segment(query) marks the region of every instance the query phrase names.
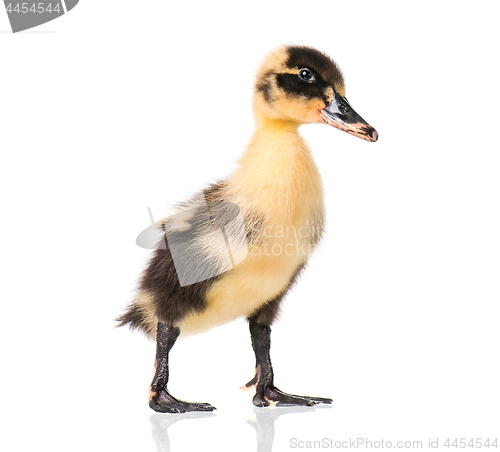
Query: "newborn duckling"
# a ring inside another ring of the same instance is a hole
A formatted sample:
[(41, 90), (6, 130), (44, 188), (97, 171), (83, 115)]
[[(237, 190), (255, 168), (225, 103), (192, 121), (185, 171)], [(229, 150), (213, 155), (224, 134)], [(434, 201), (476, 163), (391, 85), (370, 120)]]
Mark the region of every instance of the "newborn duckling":
[(236, 169), (230, 176), (179, 206), (178, 213), (155, 225), (164, 237), (143, 274), (135, 298), (118, 322), (140, 330), (156, 340), (157, 346), (154, 377), (150, 387), (149, 407), (158, 412), (212, 411), (214, 407), (207, 403), (191, 403), (176, 399), (168, 391), (168, 354), (179, 335), (195, 334), (244, 316), (248, 319), (252, 343), (256, 358), (255, 375), (243, 388), (255, 388), (254, 406), (299, 406), (333, 402), (328, 398), (301, 396), (284, 393), (275, 386), (270, 356), (270, 340), (271, 326), (276, 318), (283, 298), (297, 278), (322, 235), (324, 220), (323, 189), (320, 174), (309, 149), (298, 132), (298, 127), (305, 123), (325, 123), (372, 143), (378, 139), (378, 133), (356, 113), (346, 99), (343, 75), (334, 61), (316, 49), (300, 46), (283, 46), (269, 54), (258, 70), (253, 102), (256, 130)]

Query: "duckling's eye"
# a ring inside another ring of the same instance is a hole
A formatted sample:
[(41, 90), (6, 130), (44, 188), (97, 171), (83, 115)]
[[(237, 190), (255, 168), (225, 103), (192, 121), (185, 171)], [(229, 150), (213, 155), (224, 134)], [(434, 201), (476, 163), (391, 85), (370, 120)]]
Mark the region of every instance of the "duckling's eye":
[(316, 80), (313, 74), (310, 70), (306, 68), (301, 68), (303, 69), (299, 69), (298, 77), (309, 83), (311, 83)]

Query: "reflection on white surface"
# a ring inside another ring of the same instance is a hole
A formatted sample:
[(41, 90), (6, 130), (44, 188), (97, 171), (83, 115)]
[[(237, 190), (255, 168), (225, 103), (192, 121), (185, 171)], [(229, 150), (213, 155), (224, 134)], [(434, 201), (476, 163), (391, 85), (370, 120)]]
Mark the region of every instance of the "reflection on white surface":
[[(275, 421), (280, 417), (287, 414), (298, 414), (303, 415), (313, 413), (318, 409), (326, 409), (331, 408), (331, 405), (319, 405), (316, 407), (292, 407), (270, 408), (254, 408), (255, 418), (251, 419), (246, 418), (242, 420), (252, 426), (256, 432), (256, 452), (271, 452), (273, 449), (273, 444), (275, 433)], [(169, 414), (152, 414), (149, 419), (152, 435), (158, 452), (172, 452), (168, 430), (171, 425), (179, 421), (194, 419), (211, 418), (215, 416), (216, 412), (192, 412), (188, 413), (178, 414), (173, 415)]]
[(149, 419), (152, 435), (157, 448), (157, 452), (171, 452), (170, 441), (168, 433), (168, 428), (176, 422), (182, 420), (206, 418), (210, 418), (215, 416), (216, 412), (187, 412), (189, 413), (175, 414), (159, 414), (159, 413), (151, 415)]
[(318, 408), (331, 408), (331, 405), (319, 405), (316, 407), (304, 407), (300, 406), (294, 407), (268, 408), (261, 408), (255, 407), (253, 412), (257, 415), (255, 420), (247, 420), (247, 422), (255, 428), (257, 436), (257, 452), (271, 452), (273, 449), (273, 444), (275, 429), (275, 420), (281, 416), (287, 414), (297, 414), (312, 413)]
[(302, 407), (297, 407), (265, 408), (254, 408), (254, 412), (256, 415), (256, 420), (247, 420), (247, 422), (255, 428), (257, 437), (257, 452), (268, 452), (272, 451), (275, 429), (275, 420), (284, 414), (309, 413), (314, 412), (314, 407)]

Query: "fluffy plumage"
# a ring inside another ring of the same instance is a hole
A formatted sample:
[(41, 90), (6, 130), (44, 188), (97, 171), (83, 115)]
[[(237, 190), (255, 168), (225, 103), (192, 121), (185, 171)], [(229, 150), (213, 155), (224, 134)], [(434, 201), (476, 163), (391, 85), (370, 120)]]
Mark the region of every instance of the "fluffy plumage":
[[(184, 335), (200, 332), (242, 316), (251, 317), (261, 308), (282, 299), (298, 270), (303, 267), (322, 234), (324, 226), (323, 190), (319, 171), (306, 144), (297, 131), (300, 124), (324, 122), (368, 141), (376, 141), (378, 135), (350, 106), (346, 99), (343, 75), (334, 61), (316, 49), (300, 46), (283, 46), (268, 54), (257, 71), (253, 102), (256, 130), (235, 171), (229, 177), (178, 207), (178, 213), (161, 223), (165, 233), (178, 234), (181, 239), (189, 238), (190, 245), (185, 257), (192, 275), (202, 275), (205, 268), (212, 269), (208, 278), (197, 277), (194, 284), (181, 286), (170, 247), (156, 250), (140, 281), (137, 293), (127, 312), (119, 318), (120, 324), (140, 329), (154, 338), (157, 322), (178, 326)], [(243, 242), (231, 248), (238, 265), (227, 266), (227, 240), (234, 244), (240, 240), (240, 231), (226, 228), (224, 240), (215, 238), (212, 212), (207, 212), (207, 207), (230, 205), (240, 208)], [(267, 317), (270, 325), (275, 318), (275, 314)]]
[[(245, 152), (240, 159), (236, 171), (221, 183), (209, 188), (207, 192), (210, 200), (234, 203), (240, 207), (245, 223), (249, 249), (247, 257), (233, 269), (216, 277), (181, 288), (169, 248), (156, 250), (142, 277), (136, 296), (126, 313), (119, 318), (120, 324), (138, 328), (154, 338), (156, 323), (160, 321), (179, 326), (183, 335), (197, 333), (242, 316), (250, 317), (262, 306), (282, 299), (299, 268), (303, 267), (322, 233), (324, 224), (323, 191), (319, 171), (306, 144), (296, 130), (303, 119), (318, 122), (317, 108), (326, 106), (320, 98), (325, 99), (333, 83), (343, 87), (342, 77), (336, 66), (321, 52), (301, 47), (283, 47), (270, 54), (258, 70), (254, 100), (254, 110), (258, 128)], [(308, 95), (304, 107), (302, 97), (281, 87), (278, 78), (299, 67), (313, 67), (322, 81), (319, 97)], [(216, 249), (204, 257), (212, 260), (215, 266), (219, 258)], [(193, 200), (180, 206), (180, 211), (192, 211)], [(281, 110), (294, 112), (289, 118), (277, 119), (284, 114)], [(270, 323), (276, 318), (276, 313), (267, 317)], [(261, 87), (266, 83), (270, 85), (265, 91)], [(201, 237), (202, 230), (193, 233)], [(265, 97), (274, 99), (268, 102)]]
[(253, 100), (256, 130), (236, 169), (229, 177), (181, 205), (177, 213), (161, 222), (161, 229), (165, 235), (161, 249), (157, 249), (142, 276), (136, 296), (126, 313), (119, 318), (120, 324), (140, 329), (153, 338), (156, 334), (157, 349), (155, 372), (150, 388), (149, 407), (160, 412), (210, 411), (215, 408), (209, 404), (189, 403), (172, 397), (168, 390), (168, 354), (180, 334), (194, 334), (243, 316), (248, 317), (253, 348), (256, 356), (256, 374), (244, 387), (257, 390), (252, 402), (257, 406), (294, 405), (310, 406), (319, 403), (332, 403), (331, 399), (293, 395), (282, 392), (275, 386), (270, 356), (270, 326), (277, 316), (282, 300), (297, 278), (322, 235), (324, 223), (323, 190), (320, 175), (309, 149), (297, 131), (300, 124), (324, 122), (368, 141), (376, 141), (379, 135), (352, 108), (346, 99), (343, 77), (337, 65), (323, 53), (307, 47), (283, 46), (270, 54), (262, 63), (258, 71)]

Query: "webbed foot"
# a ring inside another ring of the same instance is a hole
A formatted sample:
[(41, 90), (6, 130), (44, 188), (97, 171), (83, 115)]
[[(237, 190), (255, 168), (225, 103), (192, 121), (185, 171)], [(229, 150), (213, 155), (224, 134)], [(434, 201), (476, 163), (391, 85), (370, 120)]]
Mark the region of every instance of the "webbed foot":
[(285, 393), (273, 386), (269, 386), (261, 390), (257, 390), (257, 392), (253, 399), (253, 404), (258, 407), (277, 406), (313, 406), (321, 403), (328, 404), (332, 404), (332, 399), (317, 397), (301, 396)]
[(152, 392), (149, 403), (150, 408), (157, 412), (166, 413), (181, 413), (197, 411), (212, 411), (216, 409), (215, 407), (207, 403), (191, 403), (176, 399), (166, 390), (162, 390), (157, 393)]

